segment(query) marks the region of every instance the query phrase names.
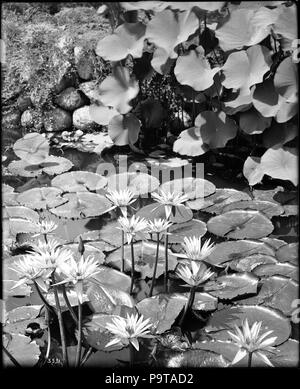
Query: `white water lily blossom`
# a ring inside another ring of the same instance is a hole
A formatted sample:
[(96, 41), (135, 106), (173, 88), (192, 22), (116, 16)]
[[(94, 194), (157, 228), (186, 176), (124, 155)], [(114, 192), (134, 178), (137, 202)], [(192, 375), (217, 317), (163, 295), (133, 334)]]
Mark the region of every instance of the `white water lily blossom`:
[(113, 207), (110, 209), (113, 209), (118, 207), (121, 211), (123, 216), (127, 218), (127, 207), (131, 205), (135, 200), (134, 195), (127, 187), (126, 189), (117, 191), (118, 190), (108, 190), (108, 194), (106, 194), (106, 197), (113, 203)]
[(39, 228), (40, 231), (34, 235), (32, 236), (35, 237), (42, 234), (44, 235), (47, 234), (47, 235), (53, 233), (58, 227), (58, 223), (57, 225), (54, 221), (48, 220), (50, 221), (44, 220), (42, 220), (34, 224)]
[(149, 318), (145, 320), (144, 319), (143, 315), (134, 314), (130, 315), (128, 313), (126, 318), (120, 317), (116, 317), (112, 318), (112, 322), (107, 324), (105, 328), (109, 331), (116, 336), (104, 347), (108, 347), (113, 345), (120, 344), (126, 346), (131, 343), (138, 352), (139, 350), (139, 343), (138, 338), (148, 338), (153, 336), (150, 333), (150, 329), (152, 325)]
[(154, 219), (154, 221), (148, 221), (148, 228), (150, 233), (155, 233), (159, 234), (166, 233), (166, 232), (170, 226), (171, 227), (173, 223), (168, 221), (165, 219)]
[(10, 289), (14, 289), (24, 284), (31, 285), (35, 282), (41, 289), (47, 292), (49, 282), (49, 278), (52, 271), (53, 270), (49, 270), (41, 268), (40, 263), (34, 256), (28, 255), (24, 255), (23, 258), (18, 261), (15, 261), (10, 269), (18, 273), (19, 278), (20, 280)]
[(201, 237), (198, 237), (195, 236), (191, 237), (185, 237), (182, 245), (185, 252), (185, 254), (181, 254), (179, 253), (175, 255), (178, 257), (183, 258), (191, 260), (196, 261), (204, 260), (206, 258), (211, 254), (214, 249), (214, 243), (210, 244), (210, 239), (205, 241), (205, 242), (202, 246), (201, 241)]
[(79, 261), (77, 261), (72, 257), (70, 261), (62, 263), (60, 266), (60, 271), (66, 278), (62, 281), (56, 284), (56, 285), (68, 283), (70, 282), (74, 284), (75, 289), (78, 299), (82, 304), (83, 300), (83, 282), (90, 279), (94, 276), (101, 271), (99, 267), (99, 262), (92, 256), (87, 256), (85, 259), (82, 255)]
[(189, 265), (181, 265), (177, 271), (176, 270), (177, 275), (189, 285), (192, 287), (196, 287), (203, 283), (213, 276), (214, 272), (210, 271), (204, 263), (200, 262), (191, 261)]
[(151, 194), (155, 201), (164, 206), (166, 215), (166, 219), (168, 220), (171, 214), (173, 206), (174, 207), (176, 207), (183, 204), (184, 203), (189, 200), (188, 196), (184, 194), (180, 194), (177, 192), (166, 192), (162, 190), (161, 190), (157, 193), (153, 193)]
[(232, 364), (235, 364), (242, 360), (247, 354), (254, 354), (265, 363), (273, 368), (273, 365), (268, 358), (264, 352), (274, 352), (275, 348), (273, 346), (277, 338), (278, 337), (270, 337), (268, 336), (274, 332), (271, 330), (259, 335), (262, 326), (262, 322), (254, 322), (251, 328), (250, 327), (247, 319), (245, 319), (240, 329), (236, 324), (235, 327), (235, 333), (228, 331), (228, 333), (233, 340), (233, 341), (239, 348), (239, 349), (232, 362)]
[(118, 228), (122, 230), (123, 230), (126, 235), (128, 243), (132, 243), (130, 242), (137, 236), (142, 237), (140, 238), (145, 239), (145, 235), (144, 235), (147, 231), (148, 225), (147, 221), (143, 218), (135, 217), (137, 216), (132, 216), (129, 220), (125, 217), (119, 217), (118, 221), (121, 227), (116, 227)]

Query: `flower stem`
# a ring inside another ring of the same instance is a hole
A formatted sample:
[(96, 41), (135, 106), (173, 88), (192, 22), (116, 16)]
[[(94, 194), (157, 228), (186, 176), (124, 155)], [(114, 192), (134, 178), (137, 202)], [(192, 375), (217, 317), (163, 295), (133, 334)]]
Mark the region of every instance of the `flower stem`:
[(134, 348), (132, 344), (130, 342), (129, 345), (129, 361), (131, 368), (134, 364)]
[(130, 290), (130, 294), (131, 296), (133, 292), (134, 280), (134, 270), (135, 272), (134, 265), (134, 251), (133, 240), (131, 240), (131, 261), (132, 259), (131, 268), (131, 283)]
[(79, 367), (80, 366), (81, 354), (82, 336), (82, 305), (80, 301), (78, 299), (78, 342), (77, 347), (76, 358), (75, 367)]
[[(62, 348), (63, 360), (63, 364), (66, 368), (68, 365), (68, 356), (67, 351), (65, 334), (64, 325), (62, 317), (62, 313), (58, 295), (57, 286), (53, 286), (55, 301), (57, 309), (59, 325), (61, 340)], [(55, 284), (55, 277), (53, 273), (52, 276), (52, 283)]]
[(248, 367), (250, 368), (252, 364), (252, 357), (253, 353), (251, 352), (249, 352), (248, 355)]
[(180, 328), (181, 327), (183, 323), (185, 318), (188, 311), (192, 306), (194, 301), (195, 295), (195, 287), (191, 287), (188, 299), (184, 309), (184, 311), (179, 323)]
[(78, 319), (71, 305), (67, 295), (65, 286), (63, 283), (62, 288), (62, 290), (65, 301), (68, 308), (70, 312), (72, 317), (76, 324), (78, 324)]
[(159, 233), (157, 233), (157, 242), (156, 255), (154, 268), (150, 291), (149, 293), (149, 297), (152, 297), (154, 287), (156, 276), (157, 266), (158, 262), (159, 246)]
[(166, 230), (165, 239), (165, 266), (164, 283), (165, 293), (168, 293), (168, 233), (168, 229)]
[(124, 250), (124, 242), (125, 238), (124, 240), (125, 236), (123, 229), (121, 232), (122, 234), (122, 239), (121, 252), (122, 266), (121, 270), (124, 274), (125, 266)]
[(47, 234), (43, 234), (44, 236), (45, 243), (48, 244)]
[(46, 362), (49, 358), (51, 346), (51, 338), (50, 321), (49, 312), (47, 308), (45, 312), (46, 317), (46, 321), (48, 329), (47, 342), (47, 349), (45, 357)]
[(35, 280), (34, 283), (34, 284), (38, 294), (45, 306), (48, 310), (53, 312), (56, 316), (56, 313), (54, 309), (48, 302), (41, 291), (37, 283), (36, 282)]
[(21, 366), (18, 362), (5, 347), (2, 344), (2, 349), (4, 352), (6, 354), (16, 367), (21, 367)]
[(80, 364), (80, 366), (83, 366), (90, 356), (91, 355), (93, 351), (93, 347), (90, 346), (88, 350), (84, 356)]

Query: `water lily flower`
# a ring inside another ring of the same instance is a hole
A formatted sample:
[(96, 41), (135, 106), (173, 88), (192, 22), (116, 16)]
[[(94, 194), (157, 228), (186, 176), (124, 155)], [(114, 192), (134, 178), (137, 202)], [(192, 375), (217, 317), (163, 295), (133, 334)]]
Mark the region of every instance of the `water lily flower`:
[(24, 255), (22, 259), (14, 263), (10, 269), (18, 273), (20, 280), (10, 289), (14, 289), (24, 284), (31, 285), (35, 283), (43, 290), (47, 293), (49, 281), (49, 277), (52, 271), (41, 268), (40, 263), (34, 256), (28, 255)]
[[(274, 352), (275, 348), (273, 346), (277, 338), (278, 337), (269, 337), (269, 335), (274, 332), (271, 330), (266, 332), (262, 334), (259, 334), (262, 326), (262, 322), (254, 322), (250, 329), (248, 321), (249, 320), (245, 319), (242, 325), (241, 329), (235, 324), (235, 333), (228, 331), (228, 333), (233, 340), (233, 341), (239, 348), (239, 349), (232, 363), (233, 364), (237, 363), (244, 358), (247, 354), (252, 357), (252, 354), (254, 354), (260, 359), (268, 365), (273, 367), (273, 365), (265, 354), (264, 351), (270, 352)], [(250, 360), (250, 366), (251, 364), (251, 358)]]
[(107, 324), (105, 328), (111, 332), (115, 337), (104, 347), (108, 347), (117, 344), (127, 345), (132, 344), (138, 352), (139, 350), (139, 343), (138, 338), (148, 338), (153, 336), (150, 333), (150, 329), (152, 325), (149, 318), (145, 320), (142, 314), (139, 318), (139, 314), (131, 315), (127, 314), (127, 318), (119, 317), (112, 318), (112, 322)]
[(153, 193), (151, 194), (155, 201), (164, 206), (166, 215), (166, 219), (168, 220), (171, 214), (172, 210), (173, 207), (177, 207), (182, 204), (189, 200), (188, 196), (184, 194), (180, 194), (176, 192), (166, 192), (160, 189), (159, 193)]
[(94, 257), (90, 255), (85, 258), (82, 255), (78, 263), (72, 256), (69, 261), (61, 263), (59, 267), (61, 272), (66, 278), (62, 281), (54, 285), (66, 284), (70, 282), (74, 284), (75, 289), (79, 302), (82, 303), (83, 301), (83, 282), (93, 278), (96, 274), (100, 272), (99, 265), (98, 261)]
[(106, 194), (106, 197), (113, 203), (113, 207), (110, 209), (113, 209), (118, 207), (121, 211), (123, 216), (127, 218), (127, 207), (131, 205), (135, 200), (134, 195), (127, 187), (126, 189), (117, 191), (118, 190), (108, 190), (108, 194)]
[(128, 243), (132, 243), (131, 242), (135, 236), (138, 236), (145, 240), (145, 233), (148, 227), (148, 223), (147, 222), (144, 218), (140, 218), (135, 216), (132, 216), (129, 220), (125, 217), (119, 217), (118, 221), (121, 227), (118, 229), (122, 229), (125, 233), (126, 234)]
[(210, 244), (210, 239), (205, 241), (205, 242), (202, 247), (201, 241), (201, 237), (198, 237), (194, 236), (192, 237), (185, 237), (182, 245), (185, 252), (185, 254), (176, 254), (177, 257), (183, 258), (191, 260), (196, 261), (204, 260), (206, 258), (211, 254), (214, 249), (214, 243)]
[(177, 275), (189, 285), (192, 287), (196, 287), (203, 283), (213, 276), (214, 272), (210, 271), (204, 263), (192, 261), (189, 265), (181, 265), (177, 271)]
[(166, 233), (166, 232), (170, 226), (171, 227), (173, 223), (165, 219), (154, 219), (154, 221), (148, 221), (148, 228), (150, 233), (155, 233), (159, 234)]
[(40, 231), (34, 235), (32, 236), (35, 237), (42, 234), (44, 235), (46, 234), (50, 234), (57, 229), (58, 225), (54, 221), (48, 220), (50, 221), (44, 220), (42, 220), (34, 224), (39, 228)]

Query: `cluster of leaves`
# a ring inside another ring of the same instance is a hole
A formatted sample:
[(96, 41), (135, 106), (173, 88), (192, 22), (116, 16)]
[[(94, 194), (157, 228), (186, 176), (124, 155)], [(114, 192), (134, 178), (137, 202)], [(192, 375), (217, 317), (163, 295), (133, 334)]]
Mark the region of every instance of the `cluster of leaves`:
[[(255, 157), (249, 157), (245, 163), (244, 173), (251, 186), (260, 182), (265, 174), (272, 177), (290, 181), (297, 186), (296, 149), (286, 144), (297, 136), (297, 68), (294, 60), (293, 43), (297, 36), (296, 5), (287, 1), (242, 3), (238, 5), (223, 2), (173, 2), (126, 2), (120, 3), (123, 16), (113, 33), (99, 41), (96, 52), (103, 59), (112, 63), (113, 72), (98, 87), (98, 102), (91, 106), (91, 116), (97, 123), (108, 126), (108, 132), (115, 145), (135, 144), (142, 126), (151, 130), (162, 127), (163, 111), (159, 99), (148, 98), (145, 107), (149, 122), (135, 116), (140, 110), (133, 109), (135, 105), (145, 104), (140, 98), (143, 83), (153, 73), (173, 77), (184, 102), (193, 102), (193, 126), (181, 132), (173, 147), (174, 152), (187, 156), (199, 156), (211, 149), (222, 148), (239, 133), (251, 136), (261, 134), (265, 152)], [(127, 67), (129, 59), (134, 66)]]

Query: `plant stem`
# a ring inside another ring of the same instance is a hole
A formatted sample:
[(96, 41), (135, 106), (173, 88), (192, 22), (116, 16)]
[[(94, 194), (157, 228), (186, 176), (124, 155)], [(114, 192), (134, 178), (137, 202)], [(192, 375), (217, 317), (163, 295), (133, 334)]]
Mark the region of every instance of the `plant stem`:
[[(54, 293), (55, 299), (55, 301), (57, 309), (59, 325), (61, 340), (62, 348), (63, 360), (63, 364), (66, 368), (68, 365), (68, 356), (67, 351), (65, 334), (64, 325), (62, 317), (62, 313), (58, 295), (57, 286), (53, 286)], [(54, 285), (55, 283), (55, 277), (53, 273), (52, 275), (52, 281)]]
[(159, 233), (157, 233), (157, 242), (156, 255), (154, 268), (150, 291), (149, 293), (149, 297), (152, 297), (154, 285), (155, 283), (157, 267), (158, 262), (159, 246)]
[(134, 253), (133, 240), (131, 240), (131, 261), (132, 259), (131, 268), (131, 283), (130, 290), (130, 294), (131, 296), (133, 292), (134, 280), (134, 270), (135, 272), (134, 265)]
[(5, 347), (2, 344), (2, 349), (4, 352), (6, 354), (16, 367), (21, 367), (21, 366), (18, 362)]
[(130, 357), (129, 355), (130, 360), (129, 360), (131, 368), (134, 364), (134, 348), (132, 344), (130, 342), (129, 344), (129, 351)]
[(80, 366), (83, 366), (84, 364), (88, 359), (92, 353), (93, 351), (93, 347), (90, 346), (88, 350), (84, 356), (80, 364)]
[(122, 235), (122, 239), (121, 252), (122, 262), (122, 266), (121, 270), (124, 274), (125, 269), (125, 265), (124, 250), (124, 245), (125, 235), (123, 230), (121, 231)]
[(168, 293), (168, 229), (166, 230), (165, 239), (165, 268), (164, 279), (164, 283), (165, 293)]
[(81, 354), (82, 336), (82, 305), (80, 301), (78, 299), (78, 342), (77, 347), (76, 358), (75, 367), (79, 367), (80, 366)]
[(250, 368), (252, 364), (252, 357), (253, 353), (251, 352), (249, 352), (248, 355), (248, 367)]
[(48, 244), (47, 234), (43, 234), (44, 236), (45, 243)]
[(45, 312), (46, 316), (46, 320), (48, 328), (47, 345), (47, 349), (45, 357), (46, 362), (48, 359), (50, 354), (51, 344), (51, 338), (50, 321), (49, 312), (47, 308)]
[(184, 311), (179, 323), (180, 328), (181, 327), (183, 323), (185, 318), (188, 311), (192, 306), (194, 301), (195, 295), (195, 287), (191, 287), (188, 299), (184, 309)]
[(34, 283), (34, 284), (39, 296), (44, 304), (46, 308), (47, 309), (51, 311), (55, 314), (56, 314), (55, 310), (54, 309), (48, 302), (41, 291), (37, 283), (36, 282), (35, 280)]
[(71, 305), (67, 295), (65, 285), (62, 285), (62, 290), (64, 298), (66, 302), (66, 304), (70, 312), (72, 317), (76, 324), (78, 324), (78, 319)]

